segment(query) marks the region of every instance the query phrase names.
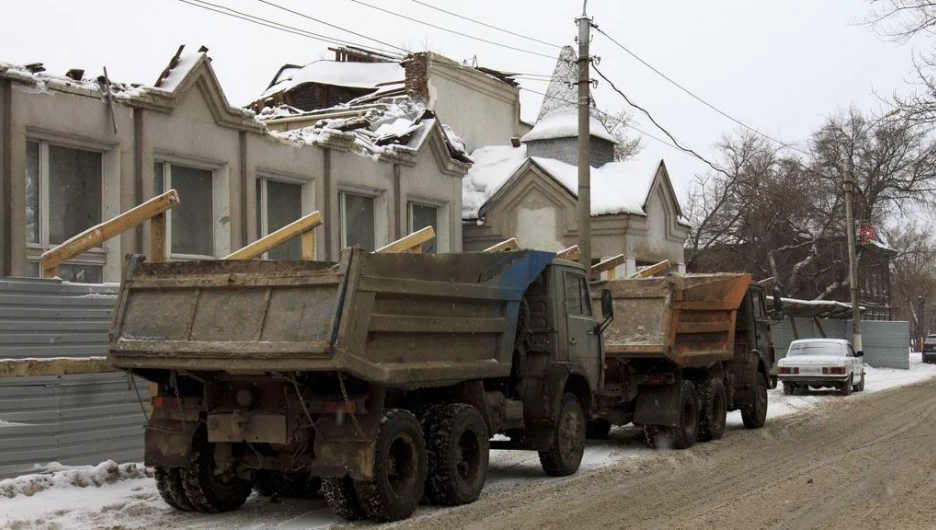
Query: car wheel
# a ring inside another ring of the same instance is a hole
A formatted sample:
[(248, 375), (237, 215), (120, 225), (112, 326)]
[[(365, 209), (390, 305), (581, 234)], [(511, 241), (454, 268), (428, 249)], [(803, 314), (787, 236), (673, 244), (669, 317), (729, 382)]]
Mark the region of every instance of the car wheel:
[(853, 376), (849, 376), (848, 380), (846, 380), (844, 384), (840, 387), (841, 392), (843, 396), (847, 396), (851, 395), (853, 387)]
[(856, 392), (860, 392), (864, 391), (865, 385), (866, 374), (862, 373), (860, 381), (857, 385), (854, 385), (853, 390)]
[(783, 385), (783, 391), (785, 395), (794, 395), (795, 393), (796, 388), (794, 384), (790, 382), (784, 382)]

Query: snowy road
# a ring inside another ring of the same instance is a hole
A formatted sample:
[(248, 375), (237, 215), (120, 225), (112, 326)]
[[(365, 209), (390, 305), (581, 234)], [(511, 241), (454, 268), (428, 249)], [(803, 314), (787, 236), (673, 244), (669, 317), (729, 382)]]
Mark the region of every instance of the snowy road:
[[(630, 487), (619, 481), (641, 483), (647, 473), (676, 470), (676, 463), (694, 462), (709, 468), (716, 459), (733, 460), (732, 444), (749, 444), (748, 453), (737, 452), (740, 463), (758, 453), (760, 442), (766, 455), (774, 449), (767, 448), (802, 431), (812, 435), (812, 443), (816, 443), (816, 434), (803, 425), (812, 425), (819, 433), (820, 443), (823, 417), (830, 408), (865, 409), (856, 405), (892, 398), (895, 392), (879, 398), (864, 395), (936, 378), (936, 365), (921, 365), (919, 353), (911, 356), (911, 371), (869, 369), (866, 392), (845, 398), (827, 392), (804, 396), (784, 396), (780, 390), (770, 391), (769, 417), (776, 420), (758, 434), (742, 430), (739, 413), (729, 415), (729, 430), (724, 440), (681, 452), (648, 450), (639, 431), (630, 427), (614, 430), (609, 441), (591, 442), (579, 475), (566, 479), (544, 478), (535, 453), (496, 451), (492, 454), (488, 483), (479, 501), (473, 505), (452, 509), (420, 507), (413, 519), (397, 526), (428, 528), (456, 528), (476, 523), (480, 529), (513, 523), (515, 528), (525, 527), (514, 514), (527, 514), (530, 527), (559, 527), (565, 513), (588, 508), (583, 487), (601, 483), (601, 488)], [(302, 529), (327, 528), (335, 522), (320, 499), (306, 500), (285, 499), (281, 504), (271, 504), (269, 500), (255, 496), (238, 512), (214, 515), (175, 512), (162, 503), (151, 478), (131, 478), (97, 487), (85, 479), (86, 487), (77, 487), (82, 471), (71, 470), (72, 478), (56, 472), (57, 479), (46, 476), (0, 481), (0, 495), (46, 488), (29, 496), (21, 493), (11, 498), (0, 497), (0, 529), (103, 529), (118, 530), (141, 529)], [(622, 499), (653, 495), (648, 491), (622, 491)], [(550, 516), (538, 519), (527, 512), (535, 506)], [(918, 413), (936, 411), (936, 402)], [(750, 494), (738, 491), (738, 503)], [(777, 502), (772, 494), (760, 502)], [(936, 388), (928, 384), (929, 390), (936, 400)], [(591, 521), (590, 515), (579, 513), (583, 521)], [(701, 518), (694, 527), (708, 526)], [(599, 502), (594, 509), (608, 509)], [(797, 413), (797, 418), (778, 419)], [(766, 480), (756, 487), (771, 486)], [(699, 488), (707, 482), (700, 477)], [(830, 433), (828, 443), (836, 440)]]

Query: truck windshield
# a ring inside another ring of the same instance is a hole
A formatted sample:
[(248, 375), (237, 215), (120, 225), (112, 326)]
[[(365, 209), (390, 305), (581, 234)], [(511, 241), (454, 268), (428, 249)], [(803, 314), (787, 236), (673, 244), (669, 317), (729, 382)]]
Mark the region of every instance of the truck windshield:
[(799, 356), (804, 355), (845, 357), (846, 353), (846, 349), (841, 344), (825, 342), (809, 342), (807, 343), (791, 344), (788, 352), (788, 356)]

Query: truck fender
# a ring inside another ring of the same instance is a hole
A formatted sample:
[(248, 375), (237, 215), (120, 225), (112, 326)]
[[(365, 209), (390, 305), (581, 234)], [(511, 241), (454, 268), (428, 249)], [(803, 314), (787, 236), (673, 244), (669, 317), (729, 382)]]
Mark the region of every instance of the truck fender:
[(633, 423), (641, 425), (653, 425), (674, 426), (678, 423), (680, 396), (680, 383), (655, 386), (641, 386), (638, 391), (635, 414)]
[(558, 414), (567, 380), (571, 373), (566, 365), (553, 364), (546, 369), (543, 378), (539, 380), (538, 384), (528, 385), (524, 398), (524, 416), (528, 425), (553, 426), (558, 420)]
[(186, 422), (171, 420), (161, 419), (153, 417), (147, 424), (144, 436), (144, 465), (149, 466), (154, 466), (172, 468), (188, 468), (194, 435), (201, 422), (195, 421)]

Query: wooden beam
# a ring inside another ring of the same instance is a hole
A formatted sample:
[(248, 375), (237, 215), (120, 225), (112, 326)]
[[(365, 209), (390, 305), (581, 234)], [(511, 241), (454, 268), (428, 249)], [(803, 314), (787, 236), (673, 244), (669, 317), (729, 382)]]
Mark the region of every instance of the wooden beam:
[(598, 263), (591, 267), (591, 274), (597, 278), (603, 272), (607, 272), (609, 280), (615, 279), (616, 275), (615, 268), (626, 263), (626, 257), (623, 253), (613, 257), (612, 257)]
[(421, 253), (421, 245), (426, 242), (433, 240), (436, 236), (432, 226), (428, 226), (416, 232), (412, 233), (389, 244), (375, 251), (375, 253)]
[(490, 253), (510, 251), (518, 250), (519, 246), (518, 242), (515, 237), (510, 239), (503, 241), (488, 248), (482, 252)]
[(52, 376), (59, 376), (79, 374), (91, 374), (116, 372), (121, 371), (108, 363), (104, 357), (92, 357), (88, 358), (60, 358), (38, 359), (0, 359), (0, 379), (19, 377)]
[[(286, 242), (298, 236), (303, 236), (322, 224), (321, 212), (315, 211), (244, 247), (224, 257), (227, 260), (248, 260), (253, 259)], [(304, 237), (303, 241), (304, 245), (302, 254), (304, 260), (308, 254), (314, 258), (314, 239), (308, 240)], [(311, 248), (305, 248), (311, 243)]]
[(41, 266), (44, 278), (52, 278), (56, 276), (58, 266), (70, 259), (100, 245), (104, 242), (127, 230), (131, 229), (151, 218), (162, 214), (181, 203), (177, 191), (173, 189), (149, 200), (105, 222), (90, 228), (75, 236), (58, 246), (43, 253), (41, 257)]
[(634, 273), (627, 277), (633, 279), (647, 278), (651, 277), (672, 267), (668, 259), (660, 262), (645, 268), (635, 273)]
[(168, 258), (168, 254), (166, 246), (167, 236), (167, 215), (163, 213), (150, 218), (150, 252), (148, 258), (150, 262), (163, 262)]
[(556, 254), (556, 258), (568, 260), (573, 261), (577, 261), (581, 255), (581, 252), (577, 244), (573, 246), (560, 251)]

